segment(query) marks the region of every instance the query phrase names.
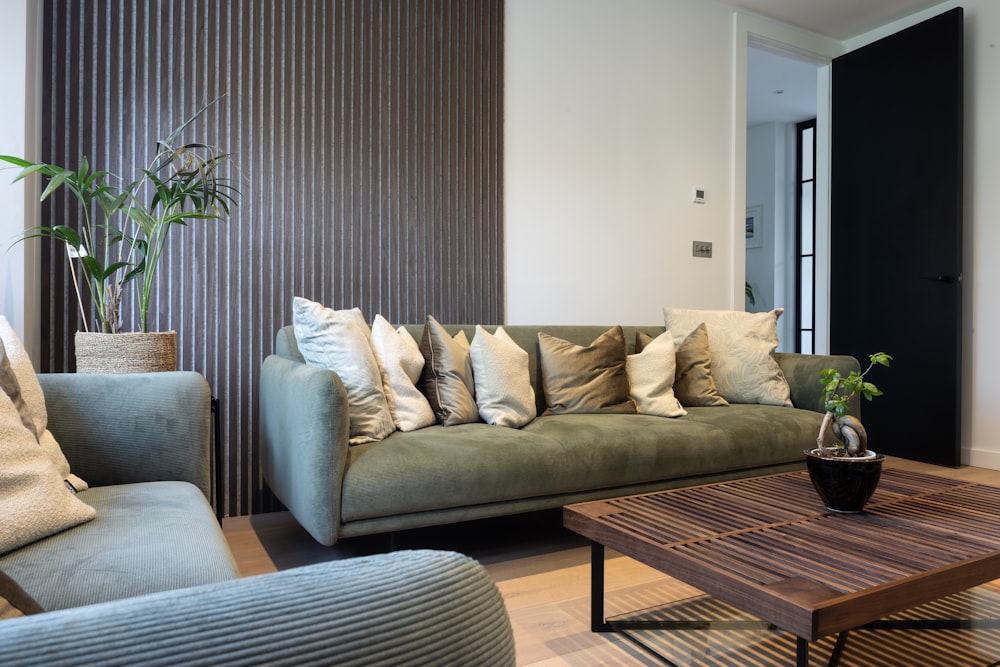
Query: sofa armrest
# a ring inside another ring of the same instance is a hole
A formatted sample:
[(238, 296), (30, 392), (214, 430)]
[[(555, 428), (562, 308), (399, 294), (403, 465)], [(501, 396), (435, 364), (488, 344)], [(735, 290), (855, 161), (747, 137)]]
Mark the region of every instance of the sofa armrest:
[(130, 374), (98, 374), (54, 373), (37, 375), (45, 396), (50, 429), (63, 450), (74, 472), (93, 486), (167, 480), (193, 482), (209, 499), (211, 480), (211, 393), (206, 379), (195, 371)]
[[(860, 370), (859, 361), (853, 357), (845, 355), (817, 355), (793, 353), (775, 353), (775, 357), (789, 384), (792, 402), (795, 407), (823, 413), (823, 391), (820, 382), (820, 370), (834, 368), (846, 375), (853, 370)], [(853, 414), (860, 414), (860, 399), (856, 397), (849, 403)]]
[(2, 621), (0, 631), (4, 666), (58, 665), (74, 658), (85, 664), (272, 665), (335, 664), (345, 666), (401, 665), (405, 664), (514, 666), (514, 646), (509, 619), (495, 583), (478, 562), (454, 552), (419, 550), (334, 561), (264, 575)]
[(349, 416), (346, 390), (337, 373), (272, 354), (264, 360), (261, 371), (259, 399), (260, 427), (260, 455), (263, 474), (275, 496), (286, 506), (301, 525), (320, 543), (329, 546), (336, 542), (339, 530), (342, 482), (349, 455)]
[[(854, 370), (862, 370), (855, 357), (844, 355), (810, 354), (800, 354), (793, 352), (776, 352), (774, 357), (785, 376), (792, 395), (792, 403), (795, 407), (816, 412), (823, 412), (823, 387), (819, 382), (819, 372), (825, 368), (835, 368), (845, 375)], [(859, 414), (861, 407), (861, 400), (856, 396), (850, 403), (852, 413)]]

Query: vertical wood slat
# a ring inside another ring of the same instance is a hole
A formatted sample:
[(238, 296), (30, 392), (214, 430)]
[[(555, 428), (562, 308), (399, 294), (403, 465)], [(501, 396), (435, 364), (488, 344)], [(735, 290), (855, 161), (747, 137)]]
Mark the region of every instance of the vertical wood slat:
[[(150, 157), (153, 144), (205, 102), (225, 93), (224, 101), (193, 125), (186, 137), (216, 143), (233, 153), (243, 197), (231, 220), (176, 229), (162, 261), (150, 316), (151, 330), (178, 330), (180, 367), (205, 373), (221, 406), (224, 515), (271, 509), (273, 500), (263, 491), (257, 457), (257, 373), (279, 327), (290, 321), (292, 296), (303, 295), (336, 308), (359, 306), (370, 319), (378, 312), (395, 323), (421, 322), (428, 313), (443, 321), (501, 323), (504, 315), (502, 164), (503, 0), (274, 0), (170, 0), (154, 3), (94, 0), (44, 1), (42, 160), (74, 167), (85, 153), (93, 164), (128, 177)], [(42, 253), (43, 372), (71, 371), (74, 367), (72, 337), (81, 324), (63, 250), (44, 242)], [(41, 206), (42, 225), (75, 224), (80, 216), (74, 201), (60, 195)], [(134, 306), (122, 313), (127, 330), (138, 322)]]

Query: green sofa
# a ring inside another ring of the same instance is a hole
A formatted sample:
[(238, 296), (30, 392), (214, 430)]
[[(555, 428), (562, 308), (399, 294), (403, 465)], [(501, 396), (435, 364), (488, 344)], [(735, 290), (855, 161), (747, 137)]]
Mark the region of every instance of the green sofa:
[[(637, 414), (577, 414), (540, 416), (520, 430), (478, 423), (449, 426), (436, 425), (409, 432), (396, 432), (378, 442), (349, 446), (346, 390), (336, 373), (304, 364), (291, 325), (277, 331), (275, 352), (263, 362), (260, 391), (261, 461), (264, 477), (278, 499), (319, 543), (331, 545), (341, 538), (559, 507), (569, 503), (797, 469), (804, 466), (803, 450), (814, 443), (822, 417), (819, 371), (830, 366), (846, 372), (859, 366), (854, 357), (789, 354), (775, 354), (789, 383), (794, 407), (735, 404), (724, 407), (688, 408), (688, 416), (671, 419)], [(536, 337), (540, 330), (580, 345), (588, 345), (608, 328), (603, 326), (517, 326), (503, 326), (512, 339), (527, 352), (539, 416), (545, 409)], [(625, 326), (625, 337), (631, 353), (637, 329), (654, 337), (664, 328)], [(445, 326), (450, 335), (463, 329), (471, 341), (476, 327), (469, 325)], [(416, 341), (421, 339), (423, 325), (406, 325)]]
[(510, 623), (497, 587), (482, 566), (465, 556), (447, 551), (406, 551), (337, 561), (242, 579), (207, 497), (210, 489), (210, 393), (206, 380), (195, 372), (130, 375), (40, 374), (51, 428), (76, 473), (92, 486), (78, 496), (97, 510), (95, 519), (1, 555), (0, 568), (46, 611), (0, 621), (0, 645), (3, 665), (305, 665), (514, 665), (514, 649)]

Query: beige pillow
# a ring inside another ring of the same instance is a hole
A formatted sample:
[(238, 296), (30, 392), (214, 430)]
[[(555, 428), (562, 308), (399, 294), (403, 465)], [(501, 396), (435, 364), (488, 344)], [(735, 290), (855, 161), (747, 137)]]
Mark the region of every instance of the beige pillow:
[(589, 347), (580, 346), (543, 332), (538, 333), (543, 388), (548, 411), (552, 414), (586, 413), (599, 412), (636, 413), (636, 406), (629, 394), (629, 387), (626, 366), (626, 348), (622, 326), (616, 325), (593, 341)]
[[(26, 425), (58, 469), (63, 478), (67, 482), (78, 492), (89, 488), (86, 482), (71, 472), (71, 467), (54, 436), (47, 428), (48, 420), (44, 395), (35, 373), (34, 367), (20, 338), (5, 317), (0, 316), (0, 339), (6, 351), (6, 363), (11, 369), (15, 378), (16, 394), (8, 392)], [(29, 419), (33, 426), (28, 424)]]
[(377, 314), (372, 322), (371, 335), (372, 349), (382, 374), (384, 391), (394, 423), (400, 431), (412, 431), (434, 424), (436, 420), (428, 400), (416, 386), (424, 366), (424, 359), (416, 342), (404, 326), (395, 330), (383, 316)]
[(495, 334), (491, 334), (478, 324), (475, 335), (470, 345), (470, 353), (475, 385), (475, 396), (480, 416), (487, 424), (519, 428), (531, 422), (536, 416), (535, 394), (530, 381), (528, 353), (515, 343), (501, 326), (497, 328)]
[[(12, 400), (4, 391), (0, 394), (0, 499), (0, 555), (89, 520), (95, 516), (95, 510), (77, 498), (75, 490), (66, 482), (63, 475), (39, 443), (32, 431), (27, 428)], [(11, 377), (6, 377), (2, 384), (9, 386)], [(0, 373), (10, 373), (9, 367), (5, 367)]]
[(428, 315), (419, 346), (425, 362), (420, 384), (422, 390), (429, 402), (438, 422), (445, 426), (449, 426), (480, 421), (475, 396), (475, 387), (471, 362), (469, 342), (463, 330), (452, 337), (434, 317)]
[(333, 310), (301, 297), (295, 297), (293, 301), (293, 326), (297, 344), (303, 357), (308, 364), (336, 372), (347, 390), (350, 427), (349, 444), (359, 444), (383, 439), (394, 431), (395, 427), (383, 389), (382, 376), (371, 346), (370, 331), (360, 309)]
[(784, 309), (777, 309), (764, 313), (752, 313), (728, 310), (703, 310), (664, 308), (665, 326), (679, 339), (686, 336), (700, 324), (704, 323), (708, 333), (712, 373), (720, 394), (731, 403), (755, 403), (785, 406), (791, 406), (789, 385), (773, 355), (778, 345), (777, 321)]
[(699, 324), (676, 348), (676, 365), (674, 387), (675, 395), (683, 406), (692, 407), (715, 407), (730, 405), (719, 393), (712, 375), (708, 333), (704, 324)]
[(626, 365), (631, 397), (635, 402), (638, 413), (666, 417), (679, 417), (687, 414), (675, 395), (673, 387), (675, 375), (676, 355), (674, 340), (671, 332), (667, 331), (654, 338), (637, 331), (636, 343), (637, 353), (628, 355)]

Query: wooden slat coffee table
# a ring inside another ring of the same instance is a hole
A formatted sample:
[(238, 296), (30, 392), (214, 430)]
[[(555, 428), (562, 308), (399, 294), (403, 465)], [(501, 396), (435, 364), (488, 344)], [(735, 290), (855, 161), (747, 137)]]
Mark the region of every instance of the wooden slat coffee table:
[(886, 469), (876, 492), (863, 514), (839, 514), (823, 508), (806, 472), (795, 472), (565, 506), (564, 526), (592, 540), (592, 626), (595, 631), (612, 630), (603, 613), (604, 546), (638, 560), (797, 636), (797, 665), (807, 666), (810, 641), (863, 626), (884, 616), (1000, 578), (1000, 488), (907, 471)]

